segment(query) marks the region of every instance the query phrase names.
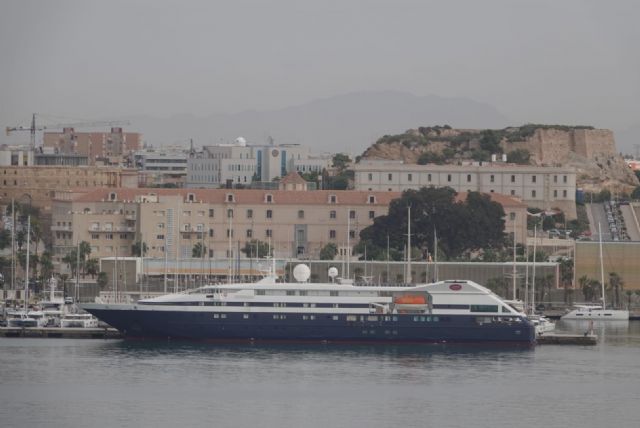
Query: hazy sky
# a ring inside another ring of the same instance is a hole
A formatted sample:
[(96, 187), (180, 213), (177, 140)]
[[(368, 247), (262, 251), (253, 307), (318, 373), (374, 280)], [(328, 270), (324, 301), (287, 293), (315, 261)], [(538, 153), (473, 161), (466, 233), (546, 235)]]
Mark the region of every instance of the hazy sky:
[(49, 1), (1, 0), (0, 5), (0, 126), (29, 122), (31, 111), (73, 118), (108, 118), (139, 114), (163, 116), (186, 113), (202, 116), (216, 113), (279, 108), (337, 94), (373, 90), (400, 90), (419, 95), (459, 96), (487, 102), (517, 122), (578, 123), (622, 129), (640, 123), (640, 24), (640, 1), (535, 0), (395, 1), (278, 1)]

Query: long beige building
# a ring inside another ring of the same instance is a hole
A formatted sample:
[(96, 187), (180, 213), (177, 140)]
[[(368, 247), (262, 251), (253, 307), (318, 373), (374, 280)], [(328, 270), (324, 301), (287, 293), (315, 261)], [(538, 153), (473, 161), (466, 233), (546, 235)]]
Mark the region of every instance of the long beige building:
[[(352, 191), (255, 190), (206, 189), (95, 189), (87, 192), (61, 192), (55, 201), (53, 212), (54, 248), (54, 261), (59, 263), (78, 241), (90, 242), (93, 257), (132, 256), (132, 247), (137, 241), (147, 244), (147, 257), (174, 259), (190, 258), (195, 245), (201, 242), (207, 249), (204, 256), (208, 259), (247, 257), (237, 250), (253, 239), (271, 243), (278, 257), (318, 258), (321, 249), (328, 243), (334, 243), (343, 255), (358, 242), (360, 231), (373, 223), (375, 217), (387, 214), (390, 202), (401, 195), (397, 192)], [(506, 233), (512, 233), (517, 224), (516, 240), (522, 243), (526, 234), (526, 206), (517, 200), (499, 195), (492, 195), (493, 199), (503, 205), (506, 213)]]
[(576, 173), (573, 168), (524, 166), (496, 162), (490, 163), (466, 165), (428, 165), (406, 164), (401, 161), (364, 160), (352, 166), (355, 173), (355, 189), (362, 191), (388, 191), (395, 192), (424, 187), (451, 187), (457, 192), (477, 191), (487, 193), (497, 193), (518, 198), (529, 206), (547, 210), (558, 207), (570, 218), (576, 218), (575, 198), (576, 190)]
[(81, 166), (77, 167), (67, 166), (1, 166), (0, 171), (0, 205), (9, 205), (13, 199), (21, 203), (28, 203), (49, 212), (56, 191), (75, 188), (112, 187), (137, 187), (138, 181), (138, 174), (136, 170), (126, 169), (116, 167)]

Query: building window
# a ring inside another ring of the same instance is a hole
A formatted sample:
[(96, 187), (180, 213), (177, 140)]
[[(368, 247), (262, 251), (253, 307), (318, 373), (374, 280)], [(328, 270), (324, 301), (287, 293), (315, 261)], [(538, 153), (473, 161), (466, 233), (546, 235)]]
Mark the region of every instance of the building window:
[(329, 230), (329, 239), (335, 239), (336, 237), (336, 231), (334, 230)]
[(427, 176), (427, 181), (430, 182), (432, 181), (432, 175), (429, 173)]
[(516, 194), (515, 190), (511, 190), (510, 193), (512, 196), (515, 196)]
[(538, 176), (533, 175), (532, 178), (532, 183), (536, 183), (537, 177)]
[(298, 219), (304, 219), (304, 210), (298, 210)]
[(265, 202), (268, 203), (272, 203), (273, 201), (273, 196), (272, 194), (269, 194), (265, 195)]
[(271, 219), (273, 218), (273, 214), (272, 210), (267, 210), (266, 213), (266, 217), (267, 219)]
[(232, 238), (234, 235), (233, 229), (227, 229), (226, 233), (227, 237), (228, 238)]
[(567, 190), (563, 190), (563, 197), (566, 198), (567, 196)]
[(329, 198), (329, 202), (333, 204), (337, 203), (337, 199), (336, 195), (330, 195)]
[(350, 210), (349, 213), (349, 218), (351, 219), (355, 219), (356, 217), (356, 211), (354, 210)]
[(229, 218), (233, 218), (234, 216), (234, 214), (233, 209), (227, 209), (227, 217)]
[(249, 219), (253, 218), (253, 210), (251, 209), (247, 209), (246, 213), (246, 217)]
[(554, 198), (556, 198), (558, 195), (558, 191), (556, 190), (554, 190), (553, 193)]
[(531, 193), (531, 197), (534, 198), (536, 197), (536, 190), (532, 190)]
[(554, 183), (557, 183), (558, 182), (557, 178), (558, 179), (557, 175), (554, 175), (553, 179)]
[(407, 178), (407, 179), (410, 183), (412, 180), (412, 174), (410, 173), (408, 173)]
[(209, 237), (214, 237), (214, 230), (215, 229), (211, 228), (209, 230)]
[(392, 181), (393, 177), (393, 175), (394, 174), (390, 173), (388, 175), (388, 181)]
[(91, 234), (91, 238), (95, 240), (98, 239), (99, 239), (99, 234)]
[(493, 183), (495, 182), (495, 177), (496, 176), (492, 175), (490, 177), (490, 182)]
[(372, 181), (372, 173), (368, 173), (368, 181)]
[(336, 212), (337, 211), (334, 210), (330, 211), (330, 219), (336, 219)]
[(515, 181), (515, 175), (511, 175), (511, 182), (514, 183)]
[(369, 211), (369, 219), (374, 219), (375, 217), (375, 211)]
[(369, 196), (368, 197), (368, 203), (370, 204), (374, 204), (376, 203), (376, 199), (375, 196), (371, 195)]
[(247, 229), (246, 233), (246, 237), (248, 238), (252, 238), (253, 237), (253, 233), (252, 229)]
[(349, 237), (351, 238), (355, 238), (355, 232), (354, 230), (350, 230), (349, 233)]
[(563, 183), (567, 183), (567, 176), (565, 176), (567, 175), (563, 176)]
[(272, 236), (272, 230), (270, 229), (266, 229), (265, 234), (267, 238), (273, 237)]
[(468, 174), (467, 177), (467, 182), (471, 182), (471, 174)]
[(189, 202), (194, 202), (195, 200), (195, 195), (193, 193), (189, 193), (187, 196), (188, 203)]
[(226, 200), (228, 201), (226, 202), (233, 202), (235, 201), (234, 196), (233, 194), (227, 194)]
[(516, 213), (515, 212), (511, 212), (509, 215), (509, 217), (511, 221), (515, 220), (516, 217)]
[(212, 218), (214, 217), (214, 209), (209, 209), (209, 217)]

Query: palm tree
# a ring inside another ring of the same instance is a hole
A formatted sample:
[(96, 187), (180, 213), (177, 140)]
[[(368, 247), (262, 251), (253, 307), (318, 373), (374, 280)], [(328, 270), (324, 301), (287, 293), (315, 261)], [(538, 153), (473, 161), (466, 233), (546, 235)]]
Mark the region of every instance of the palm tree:
[(621, 277), (615, 272), (609, 272), (609, 288), (613, 294), (613, 307), (618, 308), (621, 303), (620, 298), (620, 293), (623, 289), (624, 283)]
[(52, 275), (53, 271), (53, 264), (50, 252), (46, 251), (42, 253), (40, 258), (41, 278), (42, 276), (43, 283)]
[(87, 260), (86, 265), (86, 270), (89, 275), (91, 275), (92, 280), (98, 274), (99, 268), (99, 260), (96, 258), (91, 258)]
[(108, 280), (107, 274), (106, 273), (101, 271), (97, 275), (97, 283), (101, 290), (104, 289), (107, 284)]
[(631, 296), (634, 294), (633, 291), (629, 290), (626, 290), (625, 293), (627, 295), (628, 301), (627, 306), (627, 310), (630, 310), (631, 306)]
[(565, 304), (569, 302), (569, 294), (573, 291), (570, 287), (573, 282), (573, 271), (574, 263), (573, 259), (569, 258), (563, 258), (560, 263), (560, 281), (564, 291), (564, 300)]
[(589, 278), (586, 275), (579, 278), (579, 282), (581, 290), (586, 301), (593, 301), (595, 294), (595, 290), (600, 286), (600, 282), (596, 280)]

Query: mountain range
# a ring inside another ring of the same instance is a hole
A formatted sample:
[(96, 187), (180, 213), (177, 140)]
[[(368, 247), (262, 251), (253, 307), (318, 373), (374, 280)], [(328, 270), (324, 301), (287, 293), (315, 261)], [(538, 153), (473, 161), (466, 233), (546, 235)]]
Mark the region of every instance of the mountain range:
[(442, 125), (446, 124), (458, 128), (499, 128), (511, 125), (511, 121), (491, 105), (464, 98), (448, 98), (432, 95), (420, 96), (394, 91), (359, 92), (319, 99), (303, 104), (276, 110), (260, 111), (247, 111), (230, 114), (219, 114), (202, 117), (190, 115), (177, 115), (166, 118), (144, 116), (130, 117), (130, 129), (142, 132), (146, 142), (156, 146), (175, 144), (185, 145), (191, 137), (196, 147), (234, 141), (240, 135), (253, 144), (265, 144), (271, 136), (276, 143), (298, 143), (311, 147), (313, 152), (343, 152), (359, 154), (383, 135), (399, 133), (418, 126)]

